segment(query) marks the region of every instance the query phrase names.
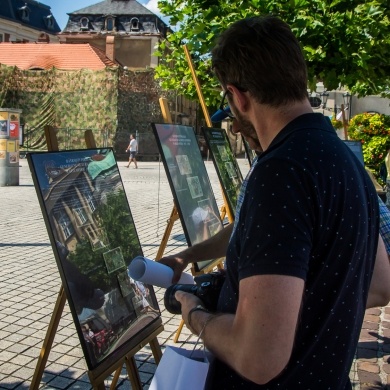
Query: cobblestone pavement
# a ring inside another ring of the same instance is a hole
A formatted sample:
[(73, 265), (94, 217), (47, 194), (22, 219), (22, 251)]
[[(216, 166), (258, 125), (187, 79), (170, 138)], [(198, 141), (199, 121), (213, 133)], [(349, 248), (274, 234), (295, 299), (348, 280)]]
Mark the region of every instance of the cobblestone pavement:
[[(60, 288), (61, 282), (44, 222), (26, 160), (20, 160), (19, 186), (0, 188), (0, 375), (0, 389), (28, 389), (35, 369), (42, 345)], [(155, 257), (173, 206), (173, 199), (162, 164), (155, 162), (140, 162), (138, 170), (125, 168), (126, 162), (119, 162), (120, 171), (145, 256), (151, 258)], [(351, 371), (354, 389), (389, 389), (390, 373), (390, 307), (367, 310), (355, 361)], [(42, 379), (40, 389), (91, 389), (84, 359), (69, 308), (66, 303)], [(180, 322), (180, 317), (172, 315), (165, 310), (163, 302), (163, 291), (157, 288), (156, 293), (162, 313), (164, 331), (157, 336), (163, 351), (166, 345), (187, 346), (194, 345), (195, 338), (184, 326), (177, 344), (172, 341)], [(144, 389), (148, 389), (156, 367), (149, 344), (134, 355)], [(185, 243), (181, 223), (176, 221), (164, 254), (177, 252)], [(222, 206), (221, 189), (211, 160), (206, 165), (218, 204)], [(121, 373), (117, 389), (132, 389), (124, 368)], [(238, 161), (244, 175), (249, 167), (245, 160)], [(106, 386), (110, 385), (112, 376), (105, 381)]]

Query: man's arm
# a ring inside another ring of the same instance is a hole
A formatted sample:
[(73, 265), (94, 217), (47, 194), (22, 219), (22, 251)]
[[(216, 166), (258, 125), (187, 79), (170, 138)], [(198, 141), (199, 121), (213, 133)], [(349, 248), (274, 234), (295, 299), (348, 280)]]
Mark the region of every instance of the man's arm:
[(239, 288), (239, 300), (236, 315), (228, 314), (216, 315), (201, 311), (194, 311), (191, 315), (191, 324), (188, 324), (188, 313), (190, 309), (201, 303), (196, 296), (179, 291), (174, 296), (181, 302), (183, 318), (187, 324), (198, 335), (206, 323), (202, 336), (206, 347), (218, 357), (242, 376), (258, 384), (265, 384), (278, 375), (286, 366), (291, 356), (301, 304), (304, 286), (304, 280), (295, 277), (279, 275), (257, 275), (241, 280)]
[(386, 251), (384, 243), (381, 236), (379, 234), (378, 246), (374, 269), (369, 291), (366, 308), (386, 306), (390, 300), (390, 266), (389, 257)]
[(213, 236), (206, 240), (193, 246), (189, 247), (183, 251), (175, 255), (167, 256), (162, 258), (158, 261), (170, 267), (174, 270), (174, 275), (172, 281), (173, 285), (179, 281), (181, 274), (188, 265), (188, 264), (211, 259), (216, 259), (225, 256), (230, 237), (233, 229), (233, 224), (230, 224)]

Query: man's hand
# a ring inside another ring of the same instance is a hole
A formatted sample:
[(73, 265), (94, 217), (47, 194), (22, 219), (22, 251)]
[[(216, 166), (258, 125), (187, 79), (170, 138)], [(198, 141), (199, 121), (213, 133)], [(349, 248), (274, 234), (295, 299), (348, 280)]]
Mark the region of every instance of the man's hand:
[(203, 305), (203, 302), (196, 296), (192, 294), (185, 292), (178, 290), (180, 291), (176, 291), (175, 296), (176, 300), (181, 303), (181, 307), (182, 317), (187, 326), (190, 330), (196, 334), (197, 333), (195, 329), (193, 329), (189, 326), (188, 319), (188, 314), (190, 310), (198, 305)]
[(158, 260), (158, 262), (168, 266), (173, 269), (174, 272), (172, 280), (172, 284), (177, 284), (180, 278), (182, 273), (188, 265), (190, 262), (186, 255), (185, 256), (185, 252), (182, 252), (175, 255), (167, 256), (166, 256)]

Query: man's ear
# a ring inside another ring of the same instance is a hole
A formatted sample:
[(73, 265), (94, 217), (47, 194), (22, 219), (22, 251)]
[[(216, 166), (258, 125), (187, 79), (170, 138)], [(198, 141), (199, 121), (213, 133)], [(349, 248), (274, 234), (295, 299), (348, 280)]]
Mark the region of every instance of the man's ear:
[(229, 91), (230, 95), (230, 99), (232, 99), (237, 108), (238, 109), (242, 112), (246, 112), (248, 110), (249, 106), (249, 100), (247, 94), (247, 92), (244, 92), (240, 90), (236, 87), (234, 85), (228, 84), (227, 87), (228, 92)]

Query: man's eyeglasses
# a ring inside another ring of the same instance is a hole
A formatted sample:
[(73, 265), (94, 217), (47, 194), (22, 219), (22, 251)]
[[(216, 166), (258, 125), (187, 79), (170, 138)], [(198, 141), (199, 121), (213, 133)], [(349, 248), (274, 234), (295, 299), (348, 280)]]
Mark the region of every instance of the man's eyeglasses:
[(222, 100), (220, 104), (219, 109), (225, 113), (231, 119), (235, 119), (235, 117), (233, 113), (232, 113), (227, 101), (226, 96), (227, 95), (229, 91), (227, 90), (225, 90), (222, 96)]

